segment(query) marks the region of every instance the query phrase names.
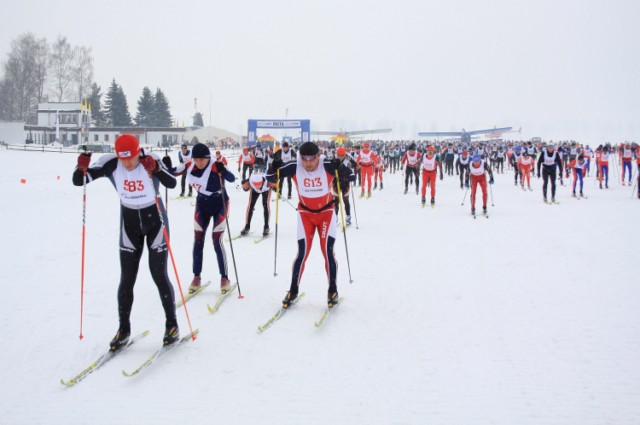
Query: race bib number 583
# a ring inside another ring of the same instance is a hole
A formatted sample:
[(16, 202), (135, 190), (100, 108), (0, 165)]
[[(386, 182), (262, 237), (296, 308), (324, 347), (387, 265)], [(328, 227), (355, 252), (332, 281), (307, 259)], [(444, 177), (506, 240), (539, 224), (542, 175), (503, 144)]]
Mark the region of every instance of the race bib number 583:
[(123, 184), (124, 188), (124, 190), (129, 192), (144, 191), (145, 188), (143, 183), (142, 180), (124, 180)]

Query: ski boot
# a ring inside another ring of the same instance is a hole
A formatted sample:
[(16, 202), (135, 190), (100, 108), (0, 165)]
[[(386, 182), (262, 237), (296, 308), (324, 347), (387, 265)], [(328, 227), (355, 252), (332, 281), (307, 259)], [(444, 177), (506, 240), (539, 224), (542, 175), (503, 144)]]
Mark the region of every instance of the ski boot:
[(374, 182), (374, 185), (373, 190), (376, 190), (377, 188), (377, 182)]
[(572, 194), (573, 199), (574, 198), (578, 198), (577, 197), (575, 190)]
[(475, 208), (472, 208), (471, 211), (472, 216), (475, 218), (476, 215)]
[(431, 198), (431, 201), (430, 202), (432, 207), (436, 206), (435, 205), (435, 198)]
[(289, 307), (296, 299), (298, 295), (298, 293), (297, 292), (289, 291), (285, 296), (285, 297), (282, 302), (282, 308), (285, 309), (289, 308)]
[(222, 277), (221, 278), (221, 284), (220, 282), (221, 293), (224, 294), (229, 291), (232, 285), (228, 278)]
[(269, 226), (265, 226), (263, 230), (263, 237), (265, 237), (269, 235), (270, 231), (270, 230)]
[(380, 182), (380, 190), (383, 190), (383, 182)]
[(248, 234), (250, 230), (250, 228), (247, 224), (242, 231), (240, 233), (241, 236), (244, 236)]
[(163, 345), (166, 346), (173, 344), (179, 340), (179, 330), (178, 326), (173, 326), (166, 328), (166, 330), (163, 339)]
[(421, 200), (421, 203), (423, 207), (424, 207), (426, 203), (426, 199), (424, 196)]
[(368, 191), (367, 195), (367, 199), (371, 197), (371, 191)]
[(487, 216), (487, 207), (483, 207), (482, 215), (483, 214), (485, 216)]
[(406, 187), (405, 186), (404, 194), (406, 195), (408, 192), (408, 188)]
[(351, 225), (351, 217), (352, 216), (348, 215), (346, 217), (346, 222), (347, 226)]
[(118, 350), (124, 346), (129, 342), (130, 334), (130, 330), (121, 328), (119, 328), (116, 334), (110, 342), (110, 351), (114, 352)]
[(201, 277), (199, 276), (194, 276), (194, 277), (188, 289), (189, 294), (190, 293), (193, 293), (197, 291), (200, 288), (201, 284)]
[(328, 308), (332, 308), (339, 303), (339, 299), (338, 292), (330, 292), (328, 295)]

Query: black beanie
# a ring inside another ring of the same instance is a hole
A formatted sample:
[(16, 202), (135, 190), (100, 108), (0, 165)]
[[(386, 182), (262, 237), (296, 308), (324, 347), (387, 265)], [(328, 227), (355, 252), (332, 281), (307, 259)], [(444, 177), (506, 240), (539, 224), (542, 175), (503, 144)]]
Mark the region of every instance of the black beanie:
[(319, 153), (319, 149), (317, 145), (315, 143), (311, 142), (304, 142), (300, 147), (299, 151), (300, 155), (316, 155)]
[(209, 148), (205, 145), (201, 143), (197, 143), (192, 149), (192, 158), (210, 158), (211, 156)]

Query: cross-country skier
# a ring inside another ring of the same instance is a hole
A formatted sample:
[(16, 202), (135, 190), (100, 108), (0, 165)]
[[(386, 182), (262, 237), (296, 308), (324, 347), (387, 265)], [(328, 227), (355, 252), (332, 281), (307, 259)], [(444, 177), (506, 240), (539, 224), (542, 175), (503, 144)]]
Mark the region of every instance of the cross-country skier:
[(435, 150), (433, 146), (429, 146), (426, 153), (423, 155), (422, 162), (422, 188), (421, 192), (422, 196), (421, 202), (424, 207), (426, 200), (426, 188), (428, 184), (430, 184), (431, 194), (431, 201), (430, 199), (431, 206), (435, 206), (436, 184), (437, 171), (439, 168), (441, 181), (443, 178), (443, 170), (442, 165), (438, 158), (435, 154)]
[(368, 141), (362, 145), (362, 149), (356, 158), (357, 167), (360, 169), (362, 186), (360, 198), (365, 196), (365, 186), (367, 186), (367, 197), (371, 197), (372, 184), (372, 176), (374, 172), (374, 168), (378, 160), (376, 153), (370, 149), (370, 145)]
[[(282, 163), (285, 164), (296, 160), (296, 154), (290, 147), (288, 142), (284, 142), (281, 149), (274, 153), (274, 160), (278, 159), (282, 160)], [(292, 182), (291, 177), (281, 177), (279, 184), (279, 196), (281, 196), (285, 180), (288, 184), (287, 199), (291, 199), (292, 193)]]
[(521, 189), (526, 190), (524, 185), (526, 180), (528, 190), (532, 190), (530, 184), (531, 180), (530, 178), (531, 172), (534, 168), (535, 164), (533, 158), (529, 154), (529, 152), (525, 150), (521, 157), (518, 160), (517, 164), (520, 170), (521, 180)]
[(247, 170), (250, 178), (253, 171), (253, 167), (255, 163), (255, 158), (254, 156), (247, 147), (244, 147), (238, 159), (238, 171), (240, 174), (242, 166), (242, 178), (243, 182), (246, 178)]
[(579, 154), (576, 159), (575, 159), (568, 164), (566, 168), (572, 170), (574, 179), (572, 187), (573, 187), (572, 197), (577, 197), (576, 192), (576, 186), (579, 179), (580, 185), (580, 197), (584, 197), (583, 192), (583, 183), (584, 175), (587, 165), (586, 161), (583, 154)]
[(420, 155), (416, 151), (416, 146), (413, 142), (408, 148), (407, 152), (403, 156), (401, 162), (401, 170), (406, 162), (405, 177), (405, 189), (404, 194), (407, 194), (408, 190), (409, 181), (410, 177), (415, 177), (416, 190), (416, 194), (420, 193), (419, 192), (419, 177), (418, 177), (420, 162)]
[(631, 148), (631, 145), (627, 142), (622, 149), (621, 156), (621, 163), (622, 173), (621, 177), (622, 181), (622, 185), (624, 185), (625, 176), (625, 172), (628, 171), (628, 183), (631, 187), (632, 173), (632, 168), (631, 164), (633, 159), (633, 152)]
[(468, 154), (466, 150), (463, 150), (460, 155), (456, 161), (456, 174), (459, 174), (460, 178), (460, 188), (466, 187), (469, 188), (469, 166), (471, 158)]
[(192, 161), (186, 164), (182, 164), (173, 171), (175, 175), (187, 174), (187, 182), (196, 189), (197, 194), (194, 217), (193, 272), (194, 276), (189, 288), (189, 292), (194, 292), (201, 286), (201, 275), (203, 259), (203, 252), (206, 232), (211, 220), (213, 220), (212, 237), (215, 252), (221, 277), (220, 286), (221, 290), (224, 294), (231, 286), (228, 276), (226, 256), (222, 236), (225, 230), (225, 211), (228, 215), (229, 205), (229, 198), (223, 185), (225, 180), (229, 182), (235, 182), (235, 176), (227, 170), (222, 162), (212, 162), (209, 147), (199, 142), (192, 149)]
[(470, 168), (469, 166), (471, 181), (471, 212), (475, 217), (475, 203), (477, 186), (480, 185), (482, 192), (483, 215), (487, 215), (487, 200), (488, 196), (487, 191), (487, 182), (485, 173), (488, 173), (490, 177), (489, 184), (493, 184), (494, 181), (492, 172), (486, 161), (482, 159), (481, 154), (474, 154), (471, 161)]
[[(179, 163), (184, 163), (188, 162), (191, 158), (191, 152), (186, 144), (182, 144), (181, 149), (178, 154)], [(185, 197), (185, 191), (186, 177), (184, 174), (181, 179), (181, 190), (180, 197)], [(188, 188), (188, 197), (192, 197), (192, 188), (190, 185)]]
[(168, 220), (162, 199), (156, 195), (160, 184), (173, 189), (176, 185), (176, 179), (154, 153), (142, 156), (138, 141), (134, 135), (125, 134), (118, 137), (115, 142), (115, 153), (104, 154), (90, 167), (91, 153), (80, 154), (77, 167), (73, 174), (73, 185), (82, 186), (85, 172), (88, 184), (101, 177), (106, 177), (110, 180), (120, 197), (120, 267), (121, 271), (118, 296), (119, 329), (110, 343), (111, 351), (116, 351), (128, 343), (131, 331), (130, 318), (134, 296), (133, 291), (145, 242), (149, 252), (149, 267), (153, 280), (157, 287), (165, 314), (165, 332), (163, 340), (165, 346), (174, 343), (180, 337), (175, 311), (174, 291), (167, 274), (167, 242), (164, 237), (163, 222), (168, 234)]
[[(338, 219), (340, 202), (338, 195), (339, 191), (342, 195), (346, 221), (346, 226), (351, 225), (350, 204), (349, 196), (351, 188), (351, 182), (356, 180), (352, 170), (355, 168), (356, 164), (355, 160), (346, 154), (346, 151), (344, 147), (339, 147), (336, 151), (337, 158), (334, 161), (334, 166), (338, 165), (339, 175), (339, 179), (333, 181), (333, 193), (335, 201), (334, 210), (335, 208), (336, 219)], [(338, 188), (338, 182), (341, 186)]]
[(263, 236), (267, 236), (270, 230), (269, 226), (270, 208), (271, 189), (267, 184), (265, 176), (259, 173), (254, 173), (247, 181), (243, 181), (242, 184), (243, 189), (250, 192), (248, 206), (247, 205), (245, 226), (241, 233), (244, 236), (248, 234), (250, 230), (250, 226), (256, 202), (261, 196), (264, 216)]
[[(336, 224), (334, 218), (335, 211), (333, 207), (335, 200), (331, 192), (331, 187), (335, 178), (335, 165), (330, 160), (320, 161), (319, 148), (314, 142), (305, 142), (300, 147), (296, 162), (283, 165), (281, 161), (274, 161), (273, 167), (274, 171), (280, 169), (280, 176), (291, 176), (297, 188), (299, 196), (298, 213), (298, 252), (293, 264), (293, 270), (290, 288), (282, 302), (284, 308), (288, 308), (298, 295), (300, 283), (306, 261), (310, 251), (316, 231), (320, 239), (320, 245), (325, 262), (325, 268), (328, 279), (328, 305), (331, 309), (338, 301), (337, 276), (337, 264), (334, 254), (334, 247), (336, 235)], [(276, 173), (267, 174), (267, 180), (275, 187)], [(342, 171), (351, 177), (351, 170), (346, 166)]]
[(551, 202), (556, 203), (555, 197), (556, 191), (556, 172), (558, 171), (561, 176), (563, 164), (559, 153), (555, 150), (555, 146), (552, 144), (548, 144), (547, 149), (542, 152), (537, 161), (537, 177), (541, 178), (541, 167), (542, 169), (543, 185), (542, 189), (544, 202), (547, 203), (547, 190), (548, 182), (551, 181), (551, 196), (552, 200)]

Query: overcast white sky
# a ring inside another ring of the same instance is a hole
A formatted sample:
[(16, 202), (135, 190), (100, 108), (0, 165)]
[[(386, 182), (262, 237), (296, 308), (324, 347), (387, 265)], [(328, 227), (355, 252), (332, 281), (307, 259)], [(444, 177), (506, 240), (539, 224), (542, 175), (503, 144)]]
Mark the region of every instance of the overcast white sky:
[(29, 31), (52, 42), (59, 33), (68, 37), (70, 44), (92, 47), (97, 81), (105, 93), (113, 77), (124, 89), (133, 116), (143, 87), (161, 88), (168, 97), (175, 118), (190, 125), (195, 97), (208, 125), (212, 116), (213, 125), (244, 134), (248, 118), (284, 118), (287, 108), (289, 118), (311, 118), (313, 130), (353, 130), (392, 126), (392, 137), (414, 138), (418, 131), (446, 131), (501, 126), (522, 127), (522, 137), (567, 138), (590, 142), (640, 139), (640, 0), (452, 0), (443, 1), (307, 0), (147, 1), (3, 0), (0, 22), (0, 60), (5, 60), (12, 40)]

